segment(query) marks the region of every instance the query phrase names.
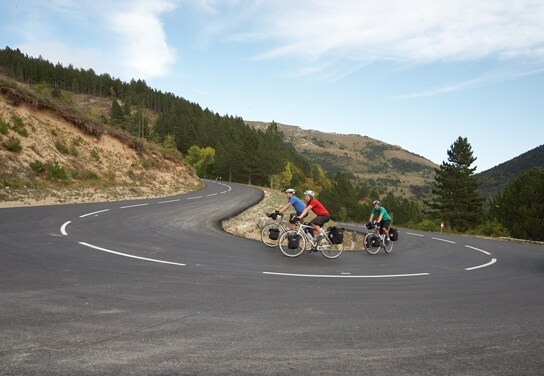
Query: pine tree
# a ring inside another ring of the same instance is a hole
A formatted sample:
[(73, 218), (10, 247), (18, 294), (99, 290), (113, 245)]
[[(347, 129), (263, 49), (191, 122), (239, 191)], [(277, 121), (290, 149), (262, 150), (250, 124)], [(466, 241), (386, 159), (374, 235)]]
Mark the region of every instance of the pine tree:
[(432, 191), (434, 195), (431, 205), (431, 207), (437, 210), (442, 219), (454, 229), (463, 232), (479, 224), (482, 220), (484, 199), (479, 196), (478, 189), (479, 184), (473, 175), (476, 168), (469, 167), (474, 163), (476, 159), (473, 155), (471, 146), (466, 138), (458, 137), (447, 152), (448, 156), (448, 162), (443, 162), (439, 168), (435, 170), (436, 174), (435, 179), (435, 187)]

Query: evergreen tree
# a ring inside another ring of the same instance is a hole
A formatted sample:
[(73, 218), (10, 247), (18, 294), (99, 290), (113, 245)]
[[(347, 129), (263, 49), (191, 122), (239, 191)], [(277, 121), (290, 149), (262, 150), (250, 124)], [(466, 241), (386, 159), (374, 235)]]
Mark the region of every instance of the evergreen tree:
[(516, 238), (540, 241), (544, 241), (544, 169), (538, 168), (533, 168), (514, 179), (500, 195), (492, 202), (491, 209), (491, 214), (500, 221), (505, 228), (507, 228), (511, 236)]
[(462, 232), (479, 224), (482, 220), (484, 199), (479, 196), (478, 189), (479, 184), (473, 175), (476, 167), (472, 168), (470, 167), (476, 159), (473, 155), (471, 146), (466, 138), (458, 137), (447, 152), (448, 156), (448, 162), (443, 162), (436, 172), (434, 189), (432, 191), (434, 195), (431, 205), (432, 209), (436, 209), (441, 218), (454, 229)]
[(123, 124), (124, 123), (125, 115), (123, 109), (116, 99), (113, 99), (111, 108), (110, 112), (110, 116), (111, 122), (114, 125), (119, 126)]

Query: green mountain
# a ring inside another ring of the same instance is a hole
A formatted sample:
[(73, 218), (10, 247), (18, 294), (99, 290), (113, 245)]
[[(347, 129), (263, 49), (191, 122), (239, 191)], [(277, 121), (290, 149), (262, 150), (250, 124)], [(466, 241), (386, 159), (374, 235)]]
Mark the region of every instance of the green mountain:
[[(396, 195), (409, 197), (429, 194), (434, 182), (434, 169), (439, 167), (429, 160), (423, 157), (405, 150), (398, 146), (391, 145), (368, 137), (354, 134), (346, 134), (328, 133), (312, 130), (307, 130), (296, 126), (281, 124), (277, 124), (278, 130), (282, 135), (284, 141), (296, 150), (310, 163), (318, 163), (330, 174), (343, 173), (355, 180), (365, 180), (377, 186), (383, 187)], [(255, 121), (246, 121), (247, 124), (257, 129), (266, 129), (271, 123)]]
[(508, 184), (519, 175), (535, 167), (544, 168), (544, 144), (538, 147), (520, 155), (510, 160), (483, 172), (475, 175), (477, 179), (481, 182), (480, 193), (485, 197), (493, 197), (505, 189)]

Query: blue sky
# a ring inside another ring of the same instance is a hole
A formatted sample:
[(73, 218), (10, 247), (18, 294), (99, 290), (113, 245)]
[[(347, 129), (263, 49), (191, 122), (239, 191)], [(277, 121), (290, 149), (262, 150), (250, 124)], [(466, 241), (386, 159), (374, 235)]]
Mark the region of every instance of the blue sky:
[(365, 135), (403, 148), (439, 164), (447, 160), (447, 151), (458, 137), (467, 137), (477, 159), (473, 166), (480, 172), (511, 159), (544, 143), (544, 0), (452, 0), (448, 1), (422, 0), (329, 1), (325, 0), (274, 1), (154, 0), (42, 0), (0, 0), (0, 46), (20, 49), (29, 56), (41, 56), (49, 61), (110, 74), (123, 80), (144, 79), (152, 88), (175, 94), (220, 114), (239, 116), (247, 120), (272, 121), (328, 132)]

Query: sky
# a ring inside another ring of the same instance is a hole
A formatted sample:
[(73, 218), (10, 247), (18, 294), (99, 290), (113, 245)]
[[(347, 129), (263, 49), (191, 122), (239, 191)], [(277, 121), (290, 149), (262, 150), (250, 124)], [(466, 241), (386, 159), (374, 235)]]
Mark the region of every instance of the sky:
[(0, 47), (18, 48), (27, 55), (78, 68), (92, 69), (98, 74), (107, 73), (124, 81), (142, 79), (152, 88), (177, 95), (219, 114), (241, 117), (245, 120), (275, 122), (332, 133), (364, 135), (397, 146), (426, 158), (439, 165), (448, 159), (447, 152), (459, 137), (466, 137), (472, 148), (477, 173), (484, 171), (544, 144), (544, 0), (334, 0), (192, 0), (0, 0)]

